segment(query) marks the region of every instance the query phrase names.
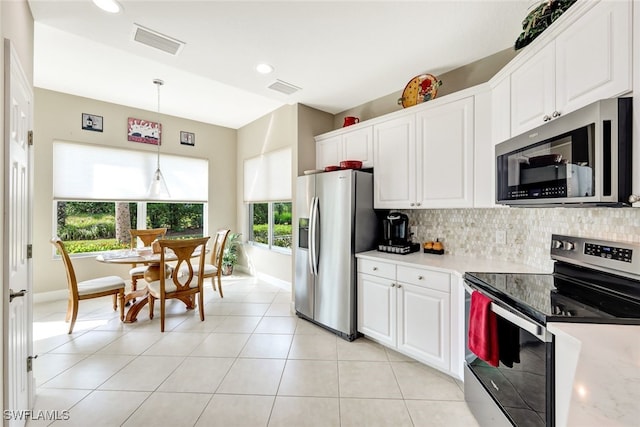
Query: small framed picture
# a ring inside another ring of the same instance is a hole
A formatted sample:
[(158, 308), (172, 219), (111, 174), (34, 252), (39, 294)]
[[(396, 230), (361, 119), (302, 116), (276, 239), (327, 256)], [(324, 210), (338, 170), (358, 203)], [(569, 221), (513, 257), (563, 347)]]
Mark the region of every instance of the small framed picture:
[(137, 118), (128, 118), (128, 124), (127, 137), (128, 141), (157, 145), (161, 144), (162, 125), (159, 123)]
[(183, 145), (187, 145), (194, 146), (195, 144), (195, 135), (196, 134), (188, 132), (182, 131), (180, 133), (180, 143)]
[(103, 132), (103, 117), (97, 115), (82, 113), (82, 129), (92, 131)]

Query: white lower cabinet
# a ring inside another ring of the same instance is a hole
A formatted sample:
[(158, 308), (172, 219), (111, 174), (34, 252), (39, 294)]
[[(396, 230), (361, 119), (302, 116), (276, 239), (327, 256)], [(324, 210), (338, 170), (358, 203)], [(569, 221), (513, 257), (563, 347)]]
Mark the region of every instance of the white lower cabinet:
[(429, 364), (442, 370), (448, 371), (450, 367), (450, 294), (423, 287), (406, 284), (398, 283), (397, 288), (398, 337), (397, 346), (399, 351)]
[(451, 314), (450, 287), (451, 275), (447, 273), (377, 261), (358, 259), (357, 295), (358, 313), (358, 331), (378, 342), (422, 362), (446, 372), (451, 372)]

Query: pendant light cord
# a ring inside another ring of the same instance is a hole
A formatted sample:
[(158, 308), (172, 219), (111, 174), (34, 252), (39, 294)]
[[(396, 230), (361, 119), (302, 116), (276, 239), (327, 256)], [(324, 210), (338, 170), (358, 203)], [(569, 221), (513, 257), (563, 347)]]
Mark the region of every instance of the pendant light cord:
[(164, 81), (160, 79), (153, 79), (153, 83), (157, 85), (157, 129), (158, 133), (157, 150), (157, 170), (160, 170), (160, 150), (161, 136), (160, 113), (160, 88), (164, 83)]

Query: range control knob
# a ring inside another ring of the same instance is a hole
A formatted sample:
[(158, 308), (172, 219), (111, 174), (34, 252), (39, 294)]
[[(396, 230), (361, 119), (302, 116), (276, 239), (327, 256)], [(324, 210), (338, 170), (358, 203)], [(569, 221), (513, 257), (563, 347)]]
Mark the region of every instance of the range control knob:
[(560, 249), (563, 247), (563, 243), (561, 241), (553, 239), (551, 243), (551, 247), (554, 249)]
[(575, 248), (575, 244), (573, 242), (567, 241), (563, 241), (562, 244), (562, 248), (565, 250), (570, 251), (574, 249)]

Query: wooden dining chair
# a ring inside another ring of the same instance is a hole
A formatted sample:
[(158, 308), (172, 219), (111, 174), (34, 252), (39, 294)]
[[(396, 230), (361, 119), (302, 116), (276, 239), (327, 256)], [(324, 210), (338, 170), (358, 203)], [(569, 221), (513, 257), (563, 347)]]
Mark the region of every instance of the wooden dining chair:
[(200, 269), (196, 266), (193, 267), (196, 275), (200, 275), (200, 271), (203, 271), (202, 278), (211, 278), (212, 287), (215, 292), (216, 288), (216, 279), (217, 281), (217, 289), (222, 299), (223, 297), (223, 293), (221, 283), (222, 263), (224, 250), (228, 236), (230, 233), (230, 229), (221, 229), (216, 234), (213, 248), (211, 252), (210, 263), (205, 264), (203, 269)]
[(117, 276), (106, 276), (78, 282), (75, 273), (72, 263), (64, 244), (60, 238), (56, 237), (50, 241), (57, 249), (64, 263), (66, 271), (68, 288), (69, 292), (67, 313), (65, 321), (70, 322), (69, 333), (71, 335), (77, 318), (79, 301), (113, 295), (113, 307), (115, 312), (118, 306), (118, 299), (120, 302), (120, 319), (124, 321), (124, 296), (125, 284), (122, 278)]
[[(155, 239), (161, 239), (165, 237), (167, 228), (156, 228), (152, 229), (136, 229), (130, 230), (130, 246), (133, 251), (137, 247), (138, 239), (140, 239), (145, 247), (150, 247)], [(134, 263), (129, 272), (131, 283), (131, 288), (134, 292), (137, 288), (137, 280), (142, 279), (147, 268), (147, 262), (140, 265)]]
[[(195, 296), (197, 293), (200, 318), (204, 322), (203, 277), (195, 275), (191, 262), (195, 252), (199, 250), (197, 265), (202, 272), (205, 262), (206, 246), (209, 236), (203, 238), (180, 240), (159, 240), (161, 249), (160, 260), (160, 272), (166, 271), (167, 267), (171, 270), (171, 274), (161, 274), (159, 280), (148, 283), (147, 287), (148, 291), (149, 316), (152, 320), (154, 316), (154, 303), (155, 299), (160, 299), (161, 332), (164, 332), (165, 324), (165, 307), (167, 299), (181, 299), (188, 307), (192, 307)], [(168, 250), (172, 251), (175, 257), (169, 257), (171, 261), (166, 259)]]

